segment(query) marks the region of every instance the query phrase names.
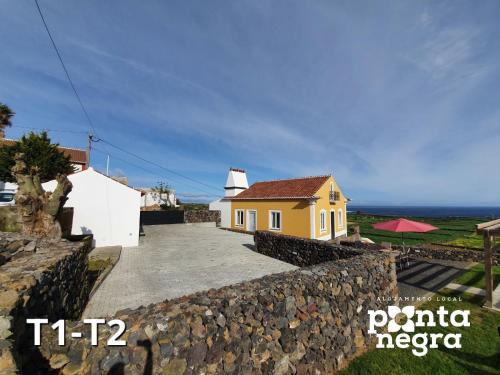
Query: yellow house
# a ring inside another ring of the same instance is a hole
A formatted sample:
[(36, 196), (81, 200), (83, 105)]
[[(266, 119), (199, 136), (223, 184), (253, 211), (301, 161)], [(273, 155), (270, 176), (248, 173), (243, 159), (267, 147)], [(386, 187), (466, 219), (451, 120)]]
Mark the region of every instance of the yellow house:
[(235, 196), (226, 198), (231, 201), (231, 215), (230, 228), (237, 230), (252, 231), (259, 230), (267, 230), (294, 236), (323, 240), (327, 240), (347, 235), (346, 199), (332, 175), (320, 176), (259, 182), (255, 183)]

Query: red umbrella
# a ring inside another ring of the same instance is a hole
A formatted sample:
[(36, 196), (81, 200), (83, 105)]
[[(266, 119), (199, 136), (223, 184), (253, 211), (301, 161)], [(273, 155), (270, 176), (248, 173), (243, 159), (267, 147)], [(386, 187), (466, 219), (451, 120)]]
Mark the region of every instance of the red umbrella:
[[(373, 224), (373, 228), (381, 230), (404, 233), (405, 232), (413, 232), (422, 233), (440, 229), (429, 224), (424, 223), (401, 218), (393, 220)], [(403, 240), (403, 233), (402, 238)]]

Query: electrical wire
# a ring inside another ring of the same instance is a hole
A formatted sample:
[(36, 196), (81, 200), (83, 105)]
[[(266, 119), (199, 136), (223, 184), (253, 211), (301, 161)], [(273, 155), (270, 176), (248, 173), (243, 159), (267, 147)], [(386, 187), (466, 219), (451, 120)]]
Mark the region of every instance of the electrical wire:
[(106, 144), (112, 147), (117, 149), (122, 152), (132, 156), (138, 159), (155, 166), (169, 173), (176, 175), (185, 179), (191, 181), (209, 188), (215, 190), (220, 193), (220, 188), (215, 187), (182, 174), (165, 167), (155, 162), (146, 159), (138, 155), (113, 144), (103, 139), (99, 140)]
[(93, 150), (103, 154), (111, 156), (114, 159), (119, 160), (127, 164), (140, 170), (161, 178), (162, 179), (164, 178), (167, 180), (175, 182), (180, 184), (182, 183), (187, 185), (198, 191), (208, 194), (211, 197), (216, 197), (219, 195), (216, 195), (210, 192), (193, 185), (185, 182), (181, 182), (178, 180), (170, 178), (165, 178), (166, 177), (157, 173), (159, 172), (152, 171), (152, 170), (136, 164), (131, 162), (128, 160), (112, 155), (105, 151), (98, 149), (100, 148), (92, 147)]
[(72, 80), (56, 44), (49, 29), (40, 7), (38, 1), (39, 0), (34, 0), (39, 14), (53, 47), (60, 62), (67, 78), (73, 91), (88, 122), (95, 135), (97, 135), (96, 129), (84, 105)]

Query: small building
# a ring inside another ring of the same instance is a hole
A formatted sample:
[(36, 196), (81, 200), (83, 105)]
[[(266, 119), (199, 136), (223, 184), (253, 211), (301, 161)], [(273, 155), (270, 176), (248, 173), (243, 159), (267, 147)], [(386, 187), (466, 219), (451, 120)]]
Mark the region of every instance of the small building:
[(209, 206), (209, 210), (214, 211), (221, 211), (221, 221), (220, 226), (224, 228), (231, 228), (231, 198), (237, 195), (249, 187), (246, 175), (245, 170), (237, 168), (230, 168), (224, 189), (225, 189), (225, 196), (210, 203)]
[(149, 208), (159, 208), (163, 205), (166, 205), (170, 207), (179, 207), (176, 203), (176, 199), (175, 190), (169, 188), (169, 193), (164, 193), (160, 194), (160, 193), (150, 188), (137, 188), (142, 192), (141, 201), (141, 210), (146, 210)]
[[(72, 234), (92, 234), (94, 238), (94, 245), (98, 247), (120, 245), (125, 247), (137, 246), (139, 242), (140, 210), (141, 192), (123, 184), (103, 174), (96, 171), (91, 167), (86, 170), (69, 175), (69, 179), (73, 185), (73, 189), (69, 194), (65, 207), (73, 207), (74, 212), (73, 217)], [(53, 180), (43, 184), (44, 190), (51, 191), (55, 189), (57, 182)]]
[(245, 231), (266, 230), (294, 236), (323, 240), (327, 240), (347, 235), (347, 200), (333, 176), (329, 175), (257, 182), (233, 196), (225, 197), (224, 201), (231, 201), (230, 218), (231, 216), (230, 228)]

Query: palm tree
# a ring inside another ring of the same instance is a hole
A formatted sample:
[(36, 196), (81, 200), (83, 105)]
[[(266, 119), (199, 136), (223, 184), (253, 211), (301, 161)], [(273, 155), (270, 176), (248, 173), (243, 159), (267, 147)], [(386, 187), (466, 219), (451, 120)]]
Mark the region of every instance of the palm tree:
[(0, 135), (4, 136), (4, 129), (12, 125), (11, 123), (11, 119), (15, 114), (8, 106), (0, 102)]

